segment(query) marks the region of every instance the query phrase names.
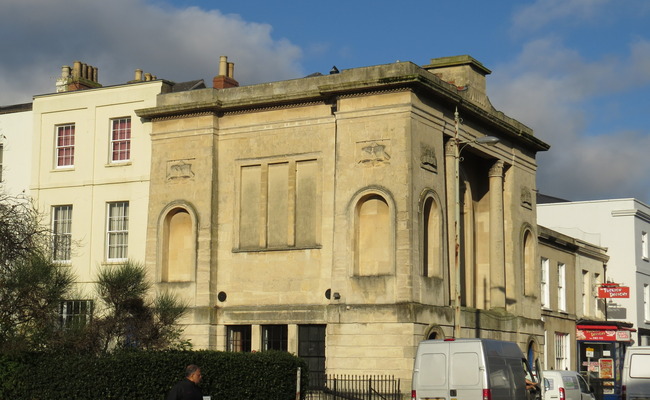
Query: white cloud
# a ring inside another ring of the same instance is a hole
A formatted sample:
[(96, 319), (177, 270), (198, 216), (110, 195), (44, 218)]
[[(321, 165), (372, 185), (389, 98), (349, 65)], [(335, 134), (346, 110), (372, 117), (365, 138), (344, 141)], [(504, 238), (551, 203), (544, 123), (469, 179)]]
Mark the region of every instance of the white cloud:
[(588, 131), (587, 119), (595, 117), (587, 113), (591, 102), (612, 93), (637, 94), (648, 90), (648, 70), (639, 66), (650, 61), (650, 44), (639, 40), (630, 47), (629, 53), (619, 58), (610, 57), (588, 62), (573, 50), (565, 48), (558, 39), (544, 39), (529, 43), (514, 62), (499, 66), (488, 80), (490, 96), (494, 106), (535, 129), (535, 135), (552, 146), (550, 152), (538, 154), (538, 189), (543, 193), (574, 200), (616, 197), (637, 197), (645, 201), (650, 199), (650, 166), (647, 161), (647, 150), (650, 146), (650, 130), (644, 126), (635, 131), (616, 128), (597, 136)]
[(105, 85), (123, 83), (133, 78), (134, 69), (140, 68), (161, 78), (177, 81), (205, 79), (208, 84), (217, 72), (219, 57), (225, 54), (235, 65), (235, 77), (241, 84), (248, 84), (299, 77), (304, 75), (300, 65), (301, 49), (284, 39), (273, 38), (271, 25), (247, 22), (237, 15), (225, 15), (216, 10), (205, 11), (195, 7), (180, 9), (169, 6), (153, 5), (143, 0), (9, 0), (0, 14), (0, 36), (13, 39), (0, 42), (0, 54), (12, 56), (0, 56), (0, 106), (29, 101), (32, 95), (54, 91), (54, 84), (62, 65), (69, 65), (76, 60), (98, 67), (100, 82)]
[(533, 4), (520, 8), (513, 18), (513, 30), (516, 32), (530, 32), (538, 30), (551, 23), (557, 20), (570, 18), (573, 22), (583, 20), (588, 20), (599, 14), (599, 7), (611, 1), (612, 0), (537, 0)]

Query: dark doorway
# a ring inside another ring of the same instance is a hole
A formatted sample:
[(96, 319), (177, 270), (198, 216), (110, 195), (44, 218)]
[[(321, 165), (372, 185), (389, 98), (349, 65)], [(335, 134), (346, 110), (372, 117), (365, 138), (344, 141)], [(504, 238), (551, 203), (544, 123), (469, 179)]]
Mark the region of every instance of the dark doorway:
[(325, 339), (326, 325), (299, 325), (298, 340), (298, 356), (303, 359), (307, 363), (309, 370), (309, 389), (319, 389), (324, 387), (326, 382), (325, 369)]

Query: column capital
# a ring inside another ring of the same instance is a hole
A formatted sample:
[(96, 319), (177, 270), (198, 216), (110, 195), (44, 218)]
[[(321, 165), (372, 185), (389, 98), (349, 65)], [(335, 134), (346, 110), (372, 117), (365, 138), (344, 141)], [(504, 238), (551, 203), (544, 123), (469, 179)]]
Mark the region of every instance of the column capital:
[(501, 160), (498, 160), (490, 167), (489, 172), (489, 176), (492, 177), (503, 177), (503, 172), (505, 163)]
[(448, 156), (455, 157), (455, 148), (456, 146), (455, 139), (452, 138), (445, 143), (444, 152), (445, 150), (445, 156)]

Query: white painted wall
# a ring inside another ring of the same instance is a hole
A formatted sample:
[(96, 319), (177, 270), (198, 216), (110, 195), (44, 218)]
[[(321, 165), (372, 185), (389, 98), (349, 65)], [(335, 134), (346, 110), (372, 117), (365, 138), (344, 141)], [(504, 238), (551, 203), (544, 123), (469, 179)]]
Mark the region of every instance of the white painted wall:
[(33, 119), (32, 110), (6, 113), (0, 114), (0, 142), (3, 146), (2, 180), (0, 183), (0, 193), (5, 193), (14, 196), (23, 194), (28, 195), (30, 182), (32, 161), (31, 155), (32, 145)]

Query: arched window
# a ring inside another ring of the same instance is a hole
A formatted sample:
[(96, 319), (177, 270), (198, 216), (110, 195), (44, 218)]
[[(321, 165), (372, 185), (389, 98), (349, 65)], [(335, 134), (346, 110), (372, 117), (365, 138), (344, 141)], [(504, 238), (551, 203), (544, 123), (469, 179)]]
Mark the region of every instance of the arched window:
[(193, 228), (192, 219), (187, 210), (180, 208), (175, 208), (170, 211), (165, 218), (163, 232), (163, 260), (161, 280), (166, 282), (183, 281), (190, 281), (194, 279), (193, 272), (194, 272), (193, 263), (195, 247), (193, 237)]
[(422, 275), (426, 277), (442, 277), (442, 226), (440, 213), (440, 209), (436, 201), (432, 197), (428, 197), (424, 202), (423, 213), (423, 237), (422, 241), (423, 245), (422, 254)]
[(534, 295), (536, 292), (536, 285), (539, 285), (540, 277), (535, 275), (535, 240), (530, 230), (526, 230), (524, 234), (523, 243), (523, 262), (524, 268), (523, 272), (524, 276), (524, 295)]
[(390, 211), (388, 204), (384, 198), (375, 194), (371, 194), (361, 198), (356, 207), (355, 226), (355, 235), (356, 275), (363, 276), (386, 275), (391, 273), (391, 253), (392, 255), (391, 234)]

